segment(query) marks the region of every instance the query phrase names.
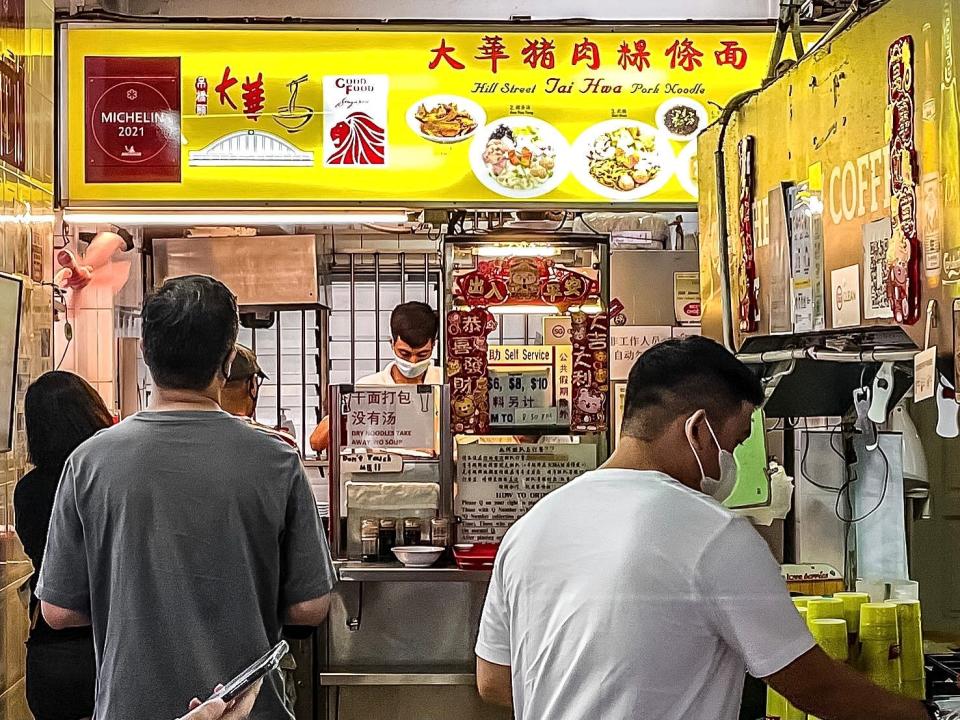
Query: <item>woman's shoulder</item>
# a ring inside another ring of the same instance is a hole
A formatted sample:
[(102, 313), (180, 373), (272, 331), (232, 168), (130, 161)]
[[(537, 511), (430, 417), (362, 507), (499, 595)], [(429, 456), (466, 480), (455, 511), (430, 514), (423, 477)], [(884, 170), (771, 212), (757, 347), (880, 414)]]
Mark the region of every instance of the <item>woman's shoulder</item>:
[(59, 481), (59, 475), (37, 468), (33, 468), (24, 475), (17, 483), (14, 490), (14, 501), (15, 507), (20, 506), (39, 496), (48, 495), (52, 485), (54, 489)]

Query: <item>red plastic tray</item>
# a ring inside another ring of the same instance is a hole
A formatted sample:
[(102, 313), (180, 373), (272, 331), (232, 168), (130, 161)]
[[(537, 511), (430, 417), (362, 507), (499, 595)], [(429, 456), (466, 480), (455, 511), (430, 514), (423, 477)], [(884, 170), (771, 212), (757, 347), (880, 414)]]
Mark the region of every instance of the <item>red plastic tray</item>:
[(495, 558), (499, 548), (499, 543), (477, 543), (475, 544), (463, 544), (454, 546), (454, 557), (459, 568), (463, 570), (489, 570), (493, 568)]

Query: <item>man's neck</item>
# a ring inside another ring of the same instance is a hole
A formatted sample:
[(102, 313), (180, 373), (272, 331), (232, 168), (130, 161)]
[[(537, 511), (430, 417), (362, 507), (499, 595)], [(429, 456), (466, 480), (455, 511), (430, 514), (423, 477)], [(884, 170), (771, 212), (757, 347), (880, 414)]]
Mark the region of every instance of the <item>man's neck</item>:
[(164, 388), (157, 386), (151, 398), (149, 409), (156, 412), (181, 411), (222, 411), (219, 404), (220, 396), (219, 388), (212, 386), (200, 391)]
[(673, 478), (684, 485), (692, 486), (682, 480), (676, 466), (671, 460), (676, 453), (659, 447), (655, 444), (643, 442), (632, 438), (622, 437), (618, 448), (603, 465), (601, 469), (621, 469), (661, 473)]
[(397, 363), (391, 363), (390, 368), (391, 376), (395, 383), (396, 384), (421, 384), (426, 375), (426, 371), (422, 374), (414, 378), (409, 378), (402, 374), (396, 364)]

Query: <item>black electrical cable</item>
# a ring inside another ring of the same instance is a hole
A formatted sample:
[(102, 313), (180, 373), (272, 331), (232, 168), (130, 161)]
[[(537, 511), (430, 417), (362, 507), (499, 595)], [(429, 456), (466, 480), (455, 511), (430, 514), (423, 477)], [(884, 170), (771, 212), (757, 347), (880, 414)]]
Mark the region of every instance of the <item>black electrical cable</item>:
[(879, 510), (884, 502), (888, 487), (889, 482), (890, 466), (889, 460), (882, 448), (878, 445), (877, 449), (884, 461), (885, 467), (883, 485), (880, 497), (875, 506), (870, 510), (859, 517), (848, 518), (843, 516), (840, 511), (840, 504), (843, 493), (847, 494), (848, 501), (852, 508), (852, 503), (849, 496), (850, 486), (857, 480), (850, 480), (844, 483), (838, 495), (835, 510), (837, 517), (844, 523), (849, 526), (859, 523), (871, 516)]
[[(809, 483), (818, 488), (829, 492), (838, 493), (842, 491), (843, 485), (839, 486), (832, 486), (819, 483), (811, 478), (807, 471), (807, 458), (809, 453), (810, 441), (810, 430), (804, 418), (804, 449), (801, 457), (800, 470), (801, 474)], [(834, 435), (841, 426), (839, 424), (830, 430), (830, 444), (831, 448), (841, 459), (845, 459), (843, 454), (838, 451), (833, 443), (833, 439)]]

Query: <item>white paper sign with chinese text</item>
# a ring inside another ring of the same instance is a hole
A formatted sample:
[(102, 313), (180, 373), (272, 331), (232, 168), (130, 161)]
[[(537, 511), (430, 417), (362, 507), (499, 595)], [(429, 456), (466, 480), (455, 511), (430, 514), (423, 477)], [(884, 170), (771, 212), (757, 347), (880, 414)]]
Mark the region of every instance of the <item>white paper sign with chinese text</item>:
[(354, 392), (344, 397), (344, 410), (346, 417), (346, 447), (379, 449), (386, 448), (419, 449), (430, 449), (435, 447), (434, 392), (419, 392), (416, 385), (407, 390), (401, 386), (384, 386), (377, 389), (357, 387)]
[(610, 376), (612, 380), (626, 380), (636, 359), (652, 346), (671, 338), (673, 328), (669, 326), (612, 326), (610, 330), (611, 345), (610, 368)]

